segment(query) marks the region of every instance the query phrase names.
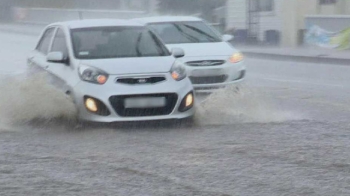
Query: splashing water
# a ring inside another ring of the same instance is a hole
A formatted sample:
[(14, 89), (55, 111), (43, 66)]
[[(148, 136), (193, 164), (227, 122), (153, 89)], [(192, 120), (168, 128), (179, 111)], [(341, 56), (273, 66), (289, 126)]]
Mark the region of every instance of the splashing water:
[(199, 105), (197, 109), (196, 122), (202, 125), (216, 125), (220, 124), (243, 123), (260, 123), (281, 122), (291, 120), (300, 120), (301, 117), (291, 112), (278, 110), (274, 107), (265, 100), (264, 96), (257, 91), (250, 88), (246, 86), (240, 86), (239, 90), (236, 89), (236, 87), (229, 87), (218, 91), (212, 94), (203, 102)]
[[(0, 90), (1, 94), (0, 99), (0, 124), (1, 130), (8, 130), (9, 125), (14, 124), (21, 124), (30, 122), (38, 119), (48, 121), (59, 119), (64, 119), (70, 121), (75, 121), (77, 116), (77, 112), (74, 104), (69, 97), (48, 83), (46, 74), (36, 74), (26, 79), (21, 76), (0, 76)], [(241, 86), (238, 92), (235, 87), (220, 90), (210, 95), (204, 102), (197, 106), (196, 122), (202, 125), (214, 125), (238, 123), (256, 122), (258, 123), (281, 122), (291, 120), (301, 120), (300, 116), (293, 113), (279, 110), (274, 107), (265, 100), (263, 95), (252, 89), (245, 86)]]
[(76, 117), (76, 110), (74, 105), (70, 98), (63, 93), (47, 83), (47, 74), (36, 74), (26, 79), (24, 76), (0, 76), (1, 81), (0, 84), (0, 90), (1, 94), (0, 99), (0, 122), (5, 128), (5, 124), (17, 124), (26, 123), (38, 119), (48, 121), (55, 119), (61, 119), (74, 120)]

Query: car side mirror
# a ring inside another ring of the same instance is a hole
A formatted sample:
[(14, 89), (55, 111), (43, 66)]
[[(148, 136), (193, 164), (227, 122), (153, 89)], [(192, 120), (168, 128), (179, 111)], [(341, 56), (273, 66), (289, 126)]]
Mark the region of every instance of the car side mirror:
[(222, 36), (222, 40), (226, 42), (232, 41), (234, 38), (234, 36), (232, 35), (226, 34)]
[(172, 55), (176, 58), (180, 58), (185, 56), (185, 53), (183, 49), (179, 48), (173, 48), (171, 51)]
[(57, 63), (61, 63), (68, 64), (68, 58), (64, 57), (63, 53), (61, 52), (50, 52), (47, 56), (47, 60), (48, 62)]

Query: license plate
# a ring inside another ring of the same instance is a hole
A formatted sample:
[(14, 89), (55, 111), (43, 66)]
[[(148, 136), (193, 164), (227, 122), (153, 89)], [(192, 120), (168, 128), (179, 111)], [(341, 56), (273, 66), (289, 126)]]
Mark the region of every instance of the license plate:
[(166, 105), (166, 101), (165, 97), (145, 97), (141, 98), (128, 98), (124, 100), (124, 107), (127, 108), (152, 108), (163, 107)]
[(222, 69), (201, 69), (197, 70), (193, 70), (191, 75), (196, 77), (197, 75), (197, 77), (200, 76), (213, 76), (222, 74)]

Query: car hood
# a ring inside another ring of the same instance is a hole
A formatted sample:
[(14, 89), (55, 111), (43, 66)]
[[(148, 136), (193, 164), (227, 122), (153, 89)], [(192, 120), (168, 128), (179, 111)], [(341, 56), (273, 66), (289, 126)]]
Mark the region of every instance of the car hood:
[(214, 43), (193, 43), (187, 44), (189, 43), (181, 44), (168, 44), (166, 45), (169, 50), (173, 48), (180, 48), (184, 50), (185, 54), (186, 57), (207, 56), (229, 56), (233, 54), (233, 53), (238, 51), (229, 44), (230, 43), (224, 42), (216, 42)]
[(159, 73), (169, 72), (175, 60), (172, 56), (167, 56), (165, 57), (153, 57), (131, 58), (121, 58), (107, 59), (85, 60), (81, 60), (80, 65), (86, 65), (91, 66), (102, 70), (112, 75), (135, 74)]

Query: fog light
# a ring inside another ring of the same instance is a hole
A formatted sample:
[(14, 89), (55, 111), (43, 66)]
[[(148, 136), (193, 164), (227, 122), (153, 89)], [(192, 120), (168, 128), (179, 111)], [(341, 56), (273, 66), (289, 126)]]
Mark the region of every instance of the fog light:
[(192, 105), (193, 103), (193, 97), (192, 93), (191, 93), (187, 95), (186, 100), (186, 105), (184, 106), (188, 107)]
[(85, 105), (88, 110), (92, 112), (97, 112), (98, 110), (97, 104), (95, 100), (92, 98), (87, 98), (85, 101)]
[(187, 94), (183, 99), (180, 105), (179, 110), (180, 112), (184, 112), (190, 109), (194, 106), (194, 97), (193, 92), (191, 92)]

